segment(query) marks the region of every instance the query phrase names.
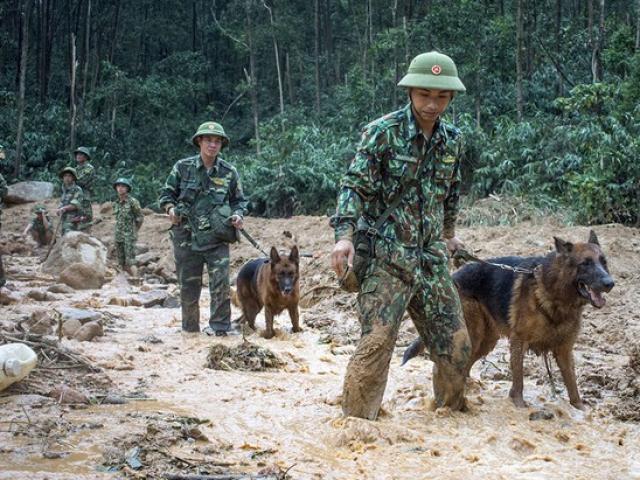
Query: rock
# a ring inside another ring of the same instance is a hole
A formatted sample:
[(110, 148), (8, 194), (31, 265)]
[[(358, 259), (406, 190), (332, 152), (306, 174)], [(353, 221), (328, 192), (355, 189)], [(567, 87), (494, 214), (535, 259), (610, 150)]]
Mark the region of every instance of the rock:
[(163, 302), (162, 306), (165, 308), (180, 308), (181, 304), (179, 296), (169, 295)]
[(100, 214), (107, 214), (112, 213), (113, 209), (113, 205), (112, 202), (106, 202), (101, 205), (100, 204), (99, 210), (98, 210)]
[(34, 289), (28, 292), (26, 296), (31, 299), (38, 301), (55, 301), (60, 299), (58, 297), (46, 291)]
[(104, 334), (102, 325), (99, 322), (93, 321), (84, 325), (76, 331), (73, 337), (79, 341), (91, 341), (97, 336), (103, 336)]
[(89, 404), (89, 398), (84, 394), (73, 389), (72, 389), (65, 385), (61, 385), (52, 389), (47, 396), (55, 399), (58, 403), (65, 404)]
[(149, 247), (147, 244), (143, 243), (137, 243), (135, 247), (135, 252), (136, 256), (139, 255), (149, 252)]
[(49, 311), (45, 310), (38, 310), (33, 312), (32, 312), (29, 318), (25, 323), (30, 333), (41, 335), (47, 335), (52, 333), (53, 327), (55, 321), (52, 317)]
[(136, 297), (130, 296), (124, 297), (111, 297), (108, 302), (108, 305), (115, 305), (125, 307), (138, 306), (142, 305)]
[(70, 294), (74, 293), (74, 289), (69, 286), (65, 284), (55, 284), (48, 287), (47, 291), (54, 293), (65, 294)]
[(100, 321), (103, 319), (103, 315), (99, 312), (94, 311), (90, 310), (86, 310), (70, 307), (62, 307), (57, 309), (62, 316), (63, 321), (74, 319), (79, 321), (82, 325), (92, 321)]
[(160, 258), (160, 255), (156, 252), (147, 252), (136, 256), (135, 260), (139, 266), (145, 265), (156, 261)]
[(0, 305), (9, 305), (15, 303), (16, 303), (20, 300), (20, 296), (19, 296), (13, 292), (11, 292), (4, 288), (0, 289)]
[(59, 277), (59, 281), (77, 290), (86, 289), (100, 289), (106, 280), (104, 274), (89, 265), (82, 263), (73, 263), (62, 271)]
[(162, 305), (169, 295), (167, 291), (163, 290), (155, 290), (153, 291), (145, 292), (137, 295), (137, 299), (140, 303), (140, 304), (146, 308), (150, 308), (156, 305)]
[(541, 409), (530, 413), (529, 416), (529, 421), (546, 420), (552, 420), (555, 416), (553, 412), (549, 410), (545, 409)]
[(53, 197), (54, 189), (54, 184), (49, 182), (35, 181), (26, 181), (9, 185), (7, 194), (3, 199), (6, 204), (22, 204), (32, 202), (39, 202)]
[(104, 244), (95, 238), (88, 235), (82, 232), (77, 232), (73, 231), (68, 233), (63, 237), (57, 241), (49, 256), (42, 266), (43, 272), (56, 275), (75, 263), (79, 263), (89, 266), (94, 273), (93, 277), (104, 279), (107, 263), (107, 249)]
[(79, 320), (75, 319), (71, 319), (63, 322), (62, 329), (62, 333), (65, 337), (69, 338), (73, 338), (76, 332), (81, 328), (82, 328), (82, 324)]

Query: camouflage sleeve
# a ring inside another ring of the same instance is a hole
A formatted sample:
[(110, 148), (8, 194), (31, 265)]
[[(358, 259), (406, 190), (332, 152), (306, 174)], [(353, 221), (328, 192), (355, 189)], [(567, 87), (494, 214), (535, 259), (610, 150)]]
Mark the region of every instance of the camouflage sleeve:
[(381, 145), (385, 145), (385, 141), (380, 139), (375, 133), (369, 130), (364, 132), (360, 145), (342, 181), (337, 201), (336, 214), (330, 219), (330, 225), (335, 229), (335, 241), (344, 240), (352, 241), (358, 218), (362, 215), (365, 202), (374, 198), (379, 184), (379, 150)]
[(134, 218), (134, 222), (135, 226), (139, 229), (143, 222), (144, 218), (142, 211), (141, 206), (138, 200), (134, 198), (132, 200), (132, 206), (131, 210), (133, 214)]
[(8, 192), (8, 188), (7, 183), (3, 176), (1, 174), (0, 176), (0, 202), (6, 196)]
[(166, 212), (171, 207), (175, 206), (180, 193), (179, 191), (180, 179), (181, 177), (177, 162), (173, 167), (170, 173), (160, 194), (158, 202), (160, 207)]
[(74, 192), (69, 202), (69, 205), (72, 205), (76, 207), (76, 210), (81, 211), (82, 204), (84, 195), (81, 187), (78, 187)]
[(96, 180), (96, 174), (95, 169), (92, 165), (88, 165), (78, 176), (77, 183), (82, 189), (92, 190), (93, 187)]
[(247, 213), (248, 209), (248, 202), (245, 198), (240, 179), (237, 171), (234, 171), (234, 175), (230, 185), (230, 206), (232, 210), (234, 215), (238, 215), (242, 217)]
[(444, 210), (443, 235), (445, 239), (452, 238), (455, 236), (455, 227), (460, 207), (459, 207), (461, 183), (461, 170), (462, 148), (459, 143), (457, 146), (457, 151), (456, 158), (457, 158), (454, 176), (447, 196), (444, 201)]

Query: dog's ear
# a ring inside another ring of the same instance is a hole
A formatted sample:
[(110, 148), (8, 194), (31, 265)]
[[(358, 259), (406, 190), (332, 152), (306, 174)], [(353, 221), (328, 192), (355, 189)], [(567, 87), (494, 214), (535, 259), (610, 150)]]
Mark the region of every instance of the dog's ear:
[(299, 263), (299, 253), (297, 245), (294, 245), (291, 250), (290, 254), (289, 255), (289, 260), (297, 264)]
[(281, 260), (278, 252), (276, 248), (272, 246), (270, 252), (270, 259), (273, 264), (277, 263)]
[(556, 251), (561, 254), (566, 253), (571, 253), (573, 250), (573, 245), (571, 242), (567, 242), (559, 238), (554, 236)]
[(600, 245), (596, 234), (593, 230), (590, 230), (589, 239), (588, 238), (588, 243), (594, 244), (599, 246)]

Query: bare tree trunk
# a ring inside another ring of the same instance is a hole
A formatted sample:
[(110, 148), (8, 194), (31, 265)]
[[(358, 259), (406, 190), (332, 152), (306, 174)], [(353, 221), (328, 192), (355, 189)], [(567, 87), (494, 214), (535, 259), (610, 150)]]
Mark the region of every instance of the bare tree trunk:
[(288, 51), (286, 51), (285, 56), (285, 74), (287, 85), (288, 90), (289, 102), (293, 105), (295, 100), (293, 87), (291, 75), (290, 56)]
[(120, 12), (120, 0), (116, 0), (115, 7), (115, 12), (113, 26), (111, 34), (111, 43), (109, 53), (109, 57), (108, 59), (109, 63), (113, 64), (114, 60), (115, 49), (117, 42), (119, 22)]
[(85, 101), (87, 94), (88, 71), (89, 67), (90, 47), (91, 25), (91, 0), (88, 0), (87, 5), (86, 19), (85, 26), (85, 36), (84, 49), (82, 91), (82, 102), (81, 117), (85, 116), (84, 115)]
[(404, 43), (405, 51), (405, 62), (408, 66), (410, 58), (409, 47), (409, 36), (407, 22), (407, 17), (403, 15), (403, 28), (405, 44)]
[[(396, 85), (398, 81), (399, 75), (398, 52), (397, 43), (394, 42), (393, 56), (394, 60), (394, 80), (392, 88), (392, 103), (394, 110), (398, 105), (398, 89)], [(393, 6), (391, 7), (392, 17), (392, 27), (395, 29), (397, 26), (397, 14), (398, 0), (394, 0)]]
[(69, 101), (70, 109), (70, 133), (69, 144), (70, 150), (74, 149), (76, 145), (76, 118), (77, 114), (76, 95), (76, 75), (77, 69), (76, 46), (76, 37), (74, 33), (71, 33), (70, 39), (71, 61), (70, 84), (70, 97)]
[(523, 0), (517, 0), (516, 11), (516, 101), (517, 121), (521, 122), (523, 119), (524, 102), (523, 97)]
[[(636, 14), (637, 18), (636, 29), (635, 49), (635, 53), (636, 52), (640, 51), (640, 0), (637, 0), (637, 10)], [(638, 218), (640, 222), (640, 215)]]
[(319, 11), (319, 0), (314, 0), (314, 24), (315, 28), (314, 43), (314, 53), (316, 93), (315, 105), (316, 115), (320, 113), (320, 51), (320, 38)]
[(253, 41), (252, 6), (252, 0), (247, 0), (245, 5), (246, 11), (247, 35), (247, 41), (249, 53), (250, 72), (247, 79), (250, 86), (252, 107), (253, 113), (254, 131), (256, 146), (256, 153), (258, 156), (261, 154), (259, 128), (259, 117), (256, 70), (255, 63), (255, 54)]
[(28, 40), (30, 16), (33, 0), (25, 0), (22, 6), (22, 10), (21, 14), (22, 18), (21, 30), (20, 59), (19, 87), (18, 106), (18, 121), (16, 141), (16, 155), (14, 163), (14, 176), (19, 178), (21, 171), (24, 124), (25, 102), (26, 78), (28, 51), (29, 44)]
[(269, 14), (271, 27), (272, 31), (272, 39), (274, 50), (278, 84), (279, 94), (280, 113), (284, 115), (284, 96), (282, 80), (280, 61), (279, 53), (278, 44), (275, 34), (275, 24), (273, 16), (272, 9), (265, 4), (267, 3), (263, 0), (262, 2), (264, 7), (268, 10)]
[(591, 61), (593, 84), (602, 81), (603, 71), (601, 57), (602, 48), (604, 43), (604, 37), (605, 33), (604, 29), (605, 9), (605, 0), (599, 0), (600, 11), (598, 33), (597, 37), (593, 43), (592, 56), (592, 63)]
[[(554, 26), (555, 32), (555, 43), (556, 53), (559, 54), (561, 53), (561, 30), (562, 8), (562, 0), (556, 0), (555, 11), (555, 22)], [(556, 86), (556, 96), (560, 97), (564, 95), (564, 86), (562, 76), (558, 74)]]

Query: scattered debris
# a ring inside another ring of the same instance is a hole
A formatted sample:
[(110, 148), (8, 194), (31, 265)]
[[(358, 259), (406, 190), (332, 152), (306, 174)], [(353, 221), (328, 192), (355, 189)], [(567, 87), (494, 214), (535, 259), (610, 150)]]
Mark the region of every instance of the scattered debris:
[(286, 363), (281, 360), (270, 350), (247, 341), (232, 347), (220, 343), (210, 346), (207, 358), (206, 367), (219, 370), (264, 371), (270, 369), (278, 369), (283, 367)]

